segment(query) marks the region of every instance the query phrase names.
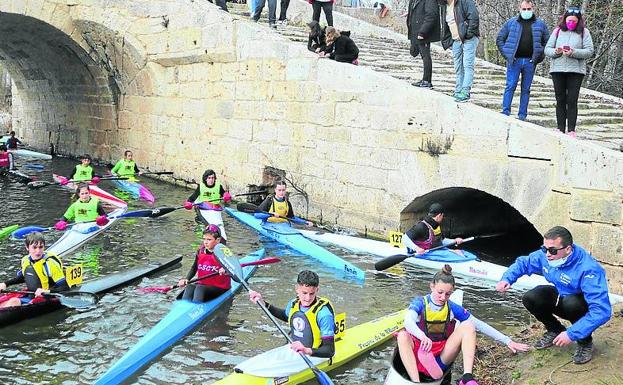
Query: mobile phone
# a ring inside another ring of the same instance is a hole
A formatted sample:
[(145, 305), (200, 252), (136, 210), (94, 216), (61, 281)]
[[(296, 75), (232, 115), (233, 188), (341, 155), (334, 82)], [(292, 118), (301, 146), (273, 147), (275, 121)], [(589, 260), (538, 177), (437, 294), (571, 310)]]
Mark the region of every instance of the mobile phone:
[(561, 48), (565, 51), (569, 51), (571, 49), (570, 46), (566, 45), (565, 45)]

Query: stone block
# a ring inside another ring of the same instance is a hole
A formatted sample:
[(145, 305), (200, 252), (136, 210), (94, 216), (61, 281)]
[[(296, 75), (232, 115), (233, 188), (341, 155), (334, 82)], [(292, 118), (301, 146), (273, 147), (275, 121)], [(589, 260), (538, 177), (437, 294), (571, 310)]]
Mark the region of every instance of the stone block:
[(591, 253), (596, 259), (609, 265), (623, 267), (623, 233), (620, 226), (615, 226), (607, 224), (593, 223), (592, 226), (592, 241), (590, 249)]
[(318, 60), (317, 58), (295, 58), (289, 60), (286, 65), (286, 70), (285, 79), (289, 81), (312, 81), (316, 79), (317, 67), (316, 65)]
[[(590, 251), (593, 251), (591, 250), (593, 231), (591, 223), (574, 221), (572, 220), (565, 220), (565, 222), (556, 224), (566, 227), (571, 233), (573, 237), (575, 243), (581, 246)], [(549, 229), (545, 229), (546, 232)]]
[(617, 191), (623, 193), (623, 154), (619, 153), (591, 143), (575, 140), (567, 136), (559, 136), (560, 143), (559, 147), (560, 151), (556, 177), (559, 185), (590, 190)]
[(596, 222), (621, 225), (623, 213), (623, 207), (620, 195), (615, 193), (591, 190), (573, 189), (571, 196), (571, 203), (570, 218), (577, 221)]

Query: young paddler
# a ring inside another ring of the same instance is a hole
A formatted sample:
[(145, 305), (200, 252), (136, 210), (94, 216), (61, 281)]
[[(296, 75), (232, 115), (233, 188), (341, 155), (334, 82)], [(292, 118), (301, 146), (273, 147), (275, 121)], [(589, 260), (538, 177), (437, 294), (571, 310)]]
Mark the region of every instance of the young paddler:
[(7, 173), (9, 171), (14, 169), (15, 167), (14, 163), (13, 154), (7, 151), (7, 148), (5, 144), (0, 144), (0, 175)]
[[(276, 181), (274, 188), (274, 194), (268, 196), (259, 206), (259, 210), (268, 212), (274, 215), (266, 220), (274, 223), (287, 222), (289, 218), (294, 218), (295, 216), (292, 206), (286, 194), (286, 190), (287, 186), (285, 181)], [(312, 226), (312, 222), (307, 221), (307, 225)]]
[(314, 272), (306, 270), (299, 273), (295, 287), (296, 297), (287, 303), (285, 310), (267, 303), (259, 292), (249, 291), (249, 297), (252, 302), (256, 303), (260, 301), (265, 304), (272, 315), (281, 320), (289, 323), (291, 330), (290, 335), (294, 343), (289, 346), (294, 352), (301, 352), (312, 357), (329, 358), (335, 354), (335, 344), (334, 340), (335, 330), (335, 314), (333, 306), (328, 299), (318, 296), (319, 286), (319, 276)]
[(61, 219), (55, 224), (55, 229), (61, 231), (66, 229), (69, 221), (73, 220), (78, 223), (83, 222), (90, 222), (95, 221), (98, 226), (105, 226), (109, 221), (103, 208), (101, 203), (97, 198), (91, 197), (88, 184), (83, 182), (78, 185), (76, 193), (78, 198), (66, 211)]
[(15, 277), (5, 282), (0, 283), (0, 293), (8, 286), (25, 283), (27, 290), (35, 292), (34, 299), (32, 295), (13, 294), (0, 297), (4, 300), (0, 304), (0, 308), (19, 306), (26, 304), (44, 301), (42, 295), (51, 292), (57, 292), (69, 290), (64, 274), (62, 261), (59, 256), (45, 251), (45, 239), (40, 232), (34, 232), (27, 235), (25, 239), (25, 245), (29, 255), (24, 256), (21, 261), (21, 266)]
[(140, 175), (141, 173), (138, 167), (133, 159), (133, 154), (131, 150), (126, 150), (124, 154), (124, 158), (118, 161), (115, 165), (111, 170), (111, 174), (119, 176), (127, 176), (129, 181), (136, 181), (135, 175), (138, 174)]
[(221, 212), (223, 209), (222, 204), (231, 201), (231, 195), (217, 179), (216, 174), (212, 169), (207, 169), (203, 174), (200, 182), (195, 190), (183, 204), (186, 209), (191, 210), (195, 205), (201, 210), (210, 210), (206, 214), (205, 220), (211, 224), (216, 225), (220, 228), (220, 234), (225, 242), (227, 238)]

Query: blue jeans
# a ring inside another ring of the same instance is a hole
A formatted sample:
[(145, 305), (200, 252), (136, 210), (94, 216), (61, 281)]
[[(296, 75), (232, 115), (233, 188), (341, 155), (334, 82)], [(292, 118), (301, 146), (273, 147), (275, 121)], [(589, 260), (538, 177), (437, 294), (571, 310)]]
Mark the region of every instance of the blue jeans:
[(475, 36), (474, 37), (463, 42), (459, 40), (454, 40), (452, 47), (453, 58), (456, 77), (455, 93), (458, 93), (462, 91), (469, 93), (471, 89), (473, 81), (476, 52), (479, 42), (479, 38)]
[(530, 58), (518, 58), (507, 65), (506, 80), (506, 87), (504, 93), (502, 104), (502, 113), (509, 116), (511, 112), (511, 106), (515, 90), (521, 74), (521, 88), (519, 109), (518, 116), (520, 120), (525, 120), (527, 116), (527, 112), (530, 94), (530, 90), (534, 75), (536, 66)]
[(257, 0), (256, 7), (253, 15), (254, 21), (258, 21), (260, 17), (266, 1), (268, 2), (269, 18), (269, 24), (276, 24), (276, 16), (277, 0)]

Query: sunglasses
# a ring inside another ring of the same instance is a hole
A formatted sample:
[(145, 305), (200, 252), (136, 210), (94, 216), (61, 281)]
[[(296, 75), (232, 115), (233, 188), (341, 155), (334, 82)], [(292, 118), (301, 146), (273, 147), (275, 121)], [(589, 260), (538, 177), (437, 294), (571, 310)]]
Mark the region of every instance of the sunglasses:
[(550, 254), (551, 255), (555, 255), (559, 252), (558, 251), (563, 249), (567, 247), (565, 246), (558, 248), (552, 246), (552, 247), (541, 246), (540, 248), (542, 252), (546, 252)]
[(579, 8), (570, 8), (565, 12), (570, 15), (580, 15), (581, 11)]

